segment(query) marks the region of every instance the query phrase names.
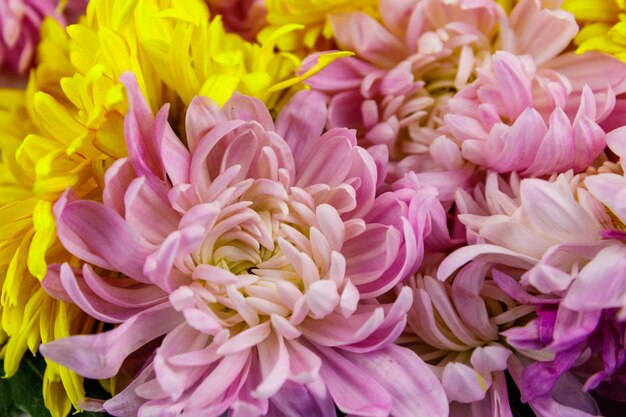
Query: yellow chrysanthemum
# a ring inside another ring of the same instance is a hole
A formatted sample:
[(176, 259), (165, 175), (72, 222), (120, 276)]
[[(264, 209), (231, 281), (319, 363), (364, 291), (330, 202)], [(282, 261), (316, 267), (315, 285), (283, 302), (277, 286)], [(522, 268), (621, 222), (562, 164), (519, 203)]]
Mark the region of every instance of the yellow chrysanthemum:
[(283, 50), (307, 53), (316, 48), (322, 50), (332, 47), (331, 40), (333, 36), (333, 31), (328, 16), (334, 13), (361, 11), (379, 19), (379, 0), (362, 0), (358, 1), (348, 0), (266, 0), (268, 26), (260, 33), (260, 40), (265, 38), (284, 25), (295, 24), (304, 26), (304, 30), (290, 33), (279, 40), (278, 45)]
[[(316, 66), (301, 77), (292, 76), (300, 62), (293, 54), (275, 52), (276, 40), (301, 27), (290, 25), (277, 29), (260, 44), (247, 43), (237, 35), (225, 33), (219, 17), (210, 21), (205, 2), (200, 0), (92, 0), (83, 19), (65, 30), (52, 20), (44, 22), (38, 56), (40, 64), (32, 71), (26, 91), (0, 90), (0, 240), (1, 329), (10, 337), (1, 351), (7, 376), (14, 374), (25, 351), (35, 352), (39, 344), (72, 334), (94, 331), (95, 323), (74, 306), (55, 300), (47, 295), (40, 285), (50, 263), (74, 261), (58, 241), (52, 211), (53, 204), (62, 192), (70, 186), (82, 198), (100, 199), (105, 169), (116, 159), (126, 155), (122, 121), (127, 108), (124, 89), (117, 79), (124, 71), (132, 70), (154, 111), (169, 101), (174, 124), (194, 95), (203, 94), (223, 104), (236, 90), (263, 99), (271, 108), (279, 105), (289, 93), (288, 89), (345, 53), (327, 54)], [(49, 362), (44, 377), (44, 400), (54, 417), (64, 416), (83, 398), (82, 378), (55, 364)]]
[(577, 19), (584, 25), (576, 37), (574, 42), (579, 46), (578, 53), (595, 50), (614, 55), (626, 63), (626, 0), (565, 0), (562, 7), (575, 15)]

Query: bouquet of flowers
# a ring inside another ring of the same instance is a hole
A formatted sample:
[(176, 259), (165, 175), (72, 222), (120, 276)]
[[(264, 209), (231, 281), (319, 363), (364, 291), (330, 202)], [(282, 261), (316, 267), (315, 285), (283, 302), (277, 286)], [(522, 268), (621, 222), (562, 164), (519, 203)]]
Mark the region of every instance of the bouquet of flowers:
[(155, 417), (582, 417), (623, 415), (626, 389), (626, 3), (617, 0), (0, 0), (0, 365), (0, 415)]

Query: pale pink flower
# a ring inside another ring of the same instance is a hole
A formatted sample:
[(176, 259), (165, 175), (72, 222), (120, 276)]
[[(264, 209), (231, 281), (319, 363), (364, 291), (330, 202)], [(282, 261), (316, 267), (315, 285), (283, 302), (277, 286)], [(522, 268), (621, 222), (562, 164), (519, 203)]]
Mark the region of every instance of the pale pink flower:
[[(245, 96), (234, 96), (222, 109), (205, 98), (195, 97), (187, 111), (185, 147), (167, 124), (167, 106), (154, 119), (131, 74), (123, 77), (130, 99), (130, 109), (125, 122), (129, 158), (118, 161), (107, 171), (103, 203), (75, 200), (69, 192), (54, 206), (60, 240), (68, 250), (85, 263), (81, 270), (67, 264), (51, 266), (43, 285), (53, 296), (72, 301), (100, 321), (120, 324), (113, 330), (99, 334), (61, 339), (42, 346), (41, 353), (91, 379), (115, 376), (128, 356), (145, 345), (153, 354), (129, 386), (103, 405), (108, 412), (117, 416), (181, 415), (218, 416), (230, 409), (230, 416), (335, 416), (333, 401), (345, 413), (362, 416), (446, 416), (449, 408), (439, 381), (418, 357), (392, 343), (404, 328), (412, 297), (409, 289), (400, 292), (394, 302), (382, 303), (376, 298), (415, 272), (422, 261), (424, 238), (431, 228), (430, 211), (441, 212), (433, 187), (399, 186), (376, 197), (379, 170), (384, 163), (357, 146), (353, 130), (333, 129), (323, 134), (327, 108), (320, 94), (301, 91), (281, 113), (275, 125), (261, 101)], [(105, 269), (123, 277), (108, 278)]]
[(497, 287), (493, 280), (486, 277), (487, 264), (476, 262), (460, 270), (453, 281), (443, 283), (428, 275), (419, 274), (407, 281), (407, 285), (413, 292), (413, 306), (409, 313), (407, 329), (396, 343), (410, 348), (431, 366), (441, 381), (451, 405), (451, 415), (469, 417), (510, 415), (505, 373), (511, 350), (502, 343), (499, 331), (512, 326), (516, 319), (529, 315), (534, 309), (517, 308), (517, 303)]
[(51, 16), (62, 24), (66, 24), (64, 18), (56, 9), (57, 1), (53, 0), (0, 0), (0, 69), (6, 68), (10, 72), (21, 74), (25, 73), (31, 66), (37, 45), (39, 41), (39, 30), (42, 20), (47, 16)]
[(444, 117), (447, 135), (462, 148), (462, 157), (480, 166), (502, 173), (516, 171), (525, 176), (544, 176), (573, 169), (577, 172), (584, 171), (602, 152), (606, 146), (605, 133), (598, 123), (607, 117), (614, 108), (615, 99), (609, 85), (606, 100), (598, 104), (590, 87), (583, 88), (575, 115), (569, 116), (564, 112), (573, 89), (569, 80), (554, 70), (538, 69), (529, 55), (518, 56), (502, 51), (494, 55), (491, 72), (478, 70), (478, 78), (454, 96), (448, 103), (449, 111)]
[[(467, 227), (468, 246), (457, 250), (442, 262), (437, 274), (440, 279), (445, 279), (467, 263), (483, 262), (491, 266), (491, 275), (501, 290), (520, 303), (536, 308), (536, 317), (521, 326), (515, 326), (502, 333), (508, 345), (526, 354), (533, 352), (534, 363), (517, 364), (516, 379), (524, 397), (531, 402), (552, 394), (563, 382), (571, 379), (567, 372), (571, 370), (585, 378), (584, 391), (608, 384), (626, 384), (625, 367), (624, 324), (615, 312), (625, 306), (626, 246), (614, 237), (623, 238), (615, 229), (622, 223), (610, 216), (602, 203), (610, 204), (602, 198), (616, 195), (616, 190), (604, 188), (618, 175), (607, 173), (587, 176), (582, 187), (581, 177), (566, 173), (550, 180), (532, 179), (519, 180), (515, 174), (508, 183), (492, 171), (488, 176), (485, 188), (478, 187), (472, 195), (460, 190), (457, 197), (457, 205), (462, 213), (459, 218)], [(616, 132), (609, 136), (612, 142), (620, 132)]]
[(254, 41), (258, 33), (266, 24), (266, 9), (264, 0), (207, 0), (212, 17), (217, 15), (221, 15), (225, 28), (229, 31), (239, 34), (249, 41)]
[[(313, 88), (331, 95), (328, 125), (353, 127), (359, 132), (359, 143), (366, 147), (381, 145), (387, 147), (392, 162), (389, 166), (389, 180), (394, 181), (408, 171), (415, 171), (426, 182), (432, 181), (441, 187), (441, 199), (452, 200), (454, 189), (471, 185), (473, 169), (465, 164), (458, 151), (446, 152), (444, 144), (434, 151), (436, 156), (429, 155), (430, 144), (440, 135), (438, 131), (449, 98), (470, 80), (475, 67), (489, 65), (491, 40), (496, 35), (498, 5), (493, 1), (470, 1), (416, 0), (399, 2), (383, 0), (380, 5), (382, 24), (363, 13), (349, 13), (330, 16), (338, 44), (344, 49), (355, 51), (357, 56), (338, 61), (308, 81)], [(305, 68), (316, 59), (315, 55), (305, 61)]]
[[(450, 112), (450, 101), (456, 93), (471, 84), (481, 73), (483, 79), (494, 73), (493, 52), (500, 50), (527, 56), (528, 66), (536, 69), (546, 84), (541, 92), (551, 97), (532, 96), (539, 103), (530, 102), (524, 97), (506, 97), (518, 106), (541, 104), (555, 95), (564, 99), (552, 104), (552, 111), (559, 107), (572, 119), (579, 108), (586, 105), (580, 118), (587, 118), (592, 110), (588, 92), (583, 98), (583, 86), (587, 85), (600, 109), (590, 123), (580, 121), (576, 128), (584, 128), (606, 116), (612, 108), (614, 100), (613, 94), (626, 91), (626, 65), (611, 56), (595, 53), (577, 54), (565, 51), (579, 29), (572, 14), (555, 8), (555, 2), (543, 2), (536, 0), (520, 0), (508, 16), (494, 0), (413, 0), (401, 1), (383, 0), (380, 7), (383, 20), (381, 24), (365, 14), (355, 13), (331, 16), (339, 46), (356, 52), (356, 57), (339, 60), (307, 81), (313, 88), (330, 96), (329, 126), (351, 126), (358, 131), (359, 143), (366, 147), (381, 144), (387, 147), (390, 155), (389, 180), (393, 181), (411, 169), (442, 186), (441, 198), (450, 196), (449, 190), (458, 187), (467, 188), (473, 184), (472, 170), (451, 138), (442, 138), (445, 115)], [(576, 152), (579, 157), (589, 150), (596, 154), (603, 140), (593, 137), (593, 143)], [(498, 80), (499, 84), (515, 82), (516, 91), (520, 89), (518, 80)], [(307, 69), (316, 59), (315, 55), (304, 62)], [(571, 142), (568, 130), (561, 142)], [(493, 111), (483, 116), (498, 119)], [(578, 137), (590, 133), (578, 131)], [(475, 100), (474, 108), (483, 103)], [(531, 77), (537, 85), (539, 78)]]

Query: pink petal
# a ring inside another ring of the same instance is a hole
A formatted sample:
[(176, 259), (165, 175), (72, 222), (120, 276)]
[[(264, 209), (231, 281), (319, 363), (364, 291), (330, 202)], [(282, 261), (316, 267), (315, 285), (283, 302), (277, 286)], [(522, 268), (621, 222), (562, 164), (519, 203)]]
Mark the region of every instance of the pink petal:
[(338, 44), (345, 50), (355, 51), (360, 56), (371, 62), (384, 67), (392, 67), (397, 63), (407, 56), (407, 50), (403, 44), (370, 16), (359, 12), (348, 14), (336, 14), (330, 15), (330, 21), (334, 29)]
[(73, 271), (68, 263), (61, 265), (60, 274), (60, 279), (63, 286), (68, 295), (74, 303), (80, 307), (83, 311), (98, 320), (109, 323), (120, 323), (141, 312), (143, 308), (131, 308), (121, 307), (103, 300), (95, 293), (87, 285), (83, 276), (89, 276), (90, 281), (102, 280), (102, 278), (96, 275), (88, 264), (83, 265), (82, 275), (79, 271)]
[(479, 401), (484, 398), (488, 387), (482, 377), (473, 369), (465, 364), (454, 362), (450, 362), (444, 367), (442, 378), (442, 384), (445, 389), (445, 393), (450, 401), (457, 401), (463, 403), (470, 403)]
[(585, 177), (585, 185), (592, 195), (606, 206), (620, 219), (626, 220), (626, 203), (624, 199), (626, 196), (626, 178), (616, 174), (609, 173), (605, 174)]
[(170, 331), (181, 323), (182, 317), (170, 307), (168, 302), (143, 311), (132, 317), (113, 330), (93, 335), (82, 335), (56, 340), (41, 346), (40, 351), (45, 357), (61, 364), (88, 378), (97, 379), (103, 379), (112, 377), (117, 373), (126, 357), (150, 341)]
[(129, 185), (137, 177), (128, 158), (123, 158), (114, 162), (112, 166), (105, 172), (105, 187), (103, 191), (103, 201), (106, 206), (113, 209), (123, 217), (125, 213), (124, 200), (124, 195)]
[(318, 379), (319, 375), (319, 371), (322, 364), (320, 358), (313, 352), (297, 340), (286, 340), (286, 344), (290, 361), (290, 370), (289, 379), (302, 384), (311, 383)]
[(461, 247), (447, 257), (441, 264), (437, 272), (437, 279), (444, 280), (449, 277), (460, 267), (472, 260), (477, 260), (502, 264), (520, 268), (524, 268), (528, 269), (538, 262), (538, 259), (533, 258), (495, 245), (484, 244)]
[(281, 389), (278, 393), (271, 398), (272, 406), (276, 408), (276, 417), (289, 416), (324, 417), (336, 417), (336, 410), (332, 400), (324, 384), (320, 379), (315, 382), (305, 385), (298, 384), (288, 381)]
[(301, 91), (294, 96), (281, 112), (276, 123), (276, 131), (286, 142), (289, 146), (294, 156), (295, 160), (297, 166), (303, 165), (310, 151), (313, 147), (318, 145), (318, 141), (323, 132), (326, 123), (327, 111), (325, 100), (321, 94), (309, 91)]
[(161, 162), (169, 179), (174, 186), (183, 183), (189, 183), (189, 170), (191, 157), (189, 151), (173, 131), (167, 120), (169, 106), (165, 106), (157, 113), (155, 128), (155, 133), (158, 147), (161, 154)]
[(391, 414), (395, 417), (448, 417), (448, 402), (442, 385), (426, 363), (411, 350), (391, 344), (384, 349), (364, 354), (343, 352), (344, 357), (379, 383), (391, 395), (392, 401)]
[(176, 230), (180, 217), (180, 215), (169, 206), (165, 187), (145, 177), (138, 177), (129, 183), (124, 196), (125, 218), (128, 224), (150, 243), (157, 244), (163, 241), (168, 234)]
[(282, 337), (273, 332), (273, 333), (257, 346), (257, 350), (261, 372), (263, 376), (262, 382), (255, 390), (253, 395), (260, 398), (270, 398), (279, 391), (287, 379), (290, 371), (290, 359), (288, 350)]
[(570, 309), (582, 312), (623, 307), (622, 297), (626, 292), (626, 281), (624, 277), (626, 273), (626, 250), (620, 246), (609, 246), (598, 253), (595, 258), (584, 267), (574, 281), (564, 297), (562, 305)]
[(187, 137), (188, 146), (191, 152), (195, 153), (196, 148), (201, 139), (212, 129), (228, 120), (221, 108), (212, 100), (204, 96), (196, 96), (190, 103), (186, 113), (185, 126)]
[(306, 153), (301, 156), (301, 164), (296, 166), (297, 171), (296, 186), (303, 188), (310, 185), (321, 184), (327, 184), (332, 187), (339, 185), (346, 179), (346, 176), (350, 169), (351, 164), (345, 161), (351, 161), (353, 149), (356, 139), (353, 132), (346, 129), (331, 129), (319, 138), (316, 142), (315, 148), (309, 146), (306, 150)]
[(164, 171), (159, 154), (155, 133), (155, 118), (143, 94), (140, 90), (135, 75), (131, 72), (126, 72), (120, 76), (120, 80), (126, 88), (129, 99), (129, 110), (125, 116), (124, 129), (129, 156), (129, 159), (135, 171), (139, 175), (155, 176), (159, 178), (164, 178)]
[(364, 284), (377, 280), (383, 272), (389, 268), (396, 259), (402, 242), (402, 236), (399, 231), (392, 227), (381, 225), (371, 225), (364, 233), (345, 242), (342, 253), (346, 259), (346, 274), (354, 284), (358, 286)]
[(508, 366), (508, 357), (512, 354), (511, 350), (499, 345), (489, 345), (487, 346), (475, 348), (470, 360), (475, 370), (483, 374), (488, 374), (493, 372), (506, 370)]
[[(229, 391), (231, 386), (239, 389), (235, 389), (235, 397), (240, 388), (240, 384), (236, 384), (236, 381), (244, 379), (249, 369), (251, 361), (251, 353), (249, 349), (243, 349), (240, 351), (226, 356), (205, 376), (203, 380), (190, 397), (186, 409), (190, 410), (207, 408), (212, 405), (217, 406), (224, 402), (221, 397)], [(208, 414), (208, 410), (204, 410), (205, 415)], [(215, 414), (220, 415), (221, 411)]]
[(235, 93), (225, 104), (223, 108), (224, 112), (229, 119), (235, 119), (247, 121), (253, 121), (257, 122), (267, 131), (274, 131), (274, 124), (271, 116), (264, 103), (258, 99), (248, 96)]
[(67, 249), (80, 259), (109, 270), (122, 272), (140, 282), (148, 283), (143, 273), (143, 263), (151, 250), (148, 245), (124, 220), (118, 213), (107, 207), (92, 201), (68, 201), (68, 195), (66, 194), (59, 199), (54, 208), (59, 238)]
[(540, 4), (532, 0), (521, 0), (514, 9), (510, 17), (511, 23), (517, 35), (517, 47), (515, 51), (518, 54), (528, 54), (532, 56), (537, 65), (541, 65), (560, 54), (570, 43), (579, 30), (573, 15), (562, 10), (545, 8)]
[(392, 405), (392, 398), (385, 388), (359, 366), (346, 357), (331, 348), (315, 347), (322, 360), (322, 367), (320, 371), (321, 376), (338, 408), (345, 413), (366, 417), (389, 417)]
[[(322, 71), (306, 80), (307, 84), (317, 91), (334, 91), (338, 92), (358, 89), (366, 75), (376, 70), (376, 67), (355, 57), (348, 57), (336, 60), (329, 65)], [(319, 58), (320, 53), (313, 53), (304, 59), (303, 63), (298, 72), (302, 73), (313, 66)]]

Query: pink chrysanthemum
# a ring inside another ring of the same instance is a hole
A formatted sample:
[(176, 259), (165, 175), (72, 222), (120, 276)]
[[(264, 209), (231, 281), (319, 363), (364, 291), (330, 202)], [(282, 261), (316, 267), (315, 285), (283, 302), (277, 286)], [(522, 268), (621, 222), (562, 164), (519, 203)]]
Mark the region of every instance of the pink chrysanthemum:
[(46, 16), (50, 16), (64, 24), (64, 17), (56, 11), (57, 2), (53, 0), (0, 0), (0, 69), (7, 68), (12, 72), (23, 74), (30, 68), (39, 39), (39, 29), (41, 22)]
[[(323, 91), (331, 97), (329, 126), (347, 126), (357, 129), (360, 145), (367, 147), (380, 144), (388, 147), (392, 162), (389, 166), (389, 179), (393, 181), (411, 169), (440, 186), (441, 198), (451, 197), (454, 188), (471, 186), (472, 169), (467, 165), (453, 142), (441, 138), (445, 115), (450, 112), (451, 100), (456, 93), (474, 82), (480, 71), (484, 78), (494, 70), (493, 53), (499, 50), (526, 56), (531, 65), (550, 75), (550, 82), (567, 84), (567, 100), (559, 103), (567, 114), (579, 107), (584, 83), (588, 84), (603, 110), (606, 99), (609, 85), (617, 94), (626, 90), (624, 64), (609, 56), (596, 53), (577, 54), (564, 51), (578, 31), (574, 16), (551, 5), (555, 2), (520, 0), (508, 16), (495, 0), (414, 0), (404, 1), (382, 0), (380, 8), (383, 22), (379, 23), (367, 15), (356, 13), (331, 16), (338, 43), (342, 48), (355, 51), (356, 57), (337, 61), (308, 81), (314, 90)], [(506, 97), (519, 106), (535, 104), (516, 97)], [(548, 95), (564, 95), (562, 91), (548, 91)], [(313, 55), (305, 64), (305, 68), (316, 60)], [(597, 152), (599, 140), (594, 142), (593, 151)], [(510, 78), (507, 82), (518, 82)]]
[(568, 116), (565, 111), (572, 92), (572, 86), (568, 79), (554, 70), (538, 70), (530, 56), (518, 56), (502, 51), (494, 54), (492, 71), (478, 71), (478, 77), (473, 83), (460, 91), (448, 103), (448, 112), (444, 117), (446, 129), (453, 140), (461, 146), (463, 157), (480, 166), (502, 173), (516, 171), (525, 176), (540, 176), (563, 172), (573, 169), (577, 172), (584, 171), (602, 153), (606, 144), (605, 133), (598, 123), (605, 119), (614, 108), (615, 98), (609, 86), (602, 103), (597, 103), (592, 90), (586, 85), (579, 99), (574, 100), (578, 103), (575, 116)]
[[(333, 401), (346, 413), (364, 416), (445, 416), (448, 406), (440, 384), (424, 363), (409, 351), (391, 344), (404, 328), (412, 295), (407, 288), (390, 304), (379, 303), (376, 298), (416, 271), (422, 259), (424, 237), (430, 229), (430, 209), (441, 212), (434, 189), (400, 185), (376, 198), (375, 192), (381, 164), (357, 145), (353, 130), (333, 129), (322, 135), (327, 112), (323, 98), (314, 92), (300, 92), (282, 112), (275, 126), (265, 106), (248, 96), (235, 96), (221, 109), (206, 98), (196, 97), (186, 112), (186, 147), (167, 125), (167, 106), (154, 119), (131, 74), (123, 76), (130, 98), (130, 110), (125, 120), (129, 158), (118, 161), (107, 172), (103, 203), (74, 200), (69, 192), (54, 206), (59, 236), (65, 247), (85, 263), (80, 270), (67, 264), (52, 266), (43, 283), (52, 295), (73, 301), (96, 319), (120, 325), (106, 333), (58, 340), (41, 347), (42, 354), (90, 378), (107, 378), (116, 374), (127, 357), (149, 342), (156, 348), (142, 371), (125, 390), (103, 404), (105, 409), (115, 416), (158, 415), (219, 416), (229, 408), (233, 416), (295, 415), (324, 417), (334, 415)], [(122, 278), (108, 278), (102, 270), (123, 274)]]
[[(459, 249), (444, 260), (438, 271), (438, 278), (445, 279), (466, 263), (484, 262), (492, 267), (490, 273), (500, 289), (513, 299), (534, 310), (534, 317), (501, 333), (510, 347), (522, 352), (533, 352), (534, 363), (516, 363), (511, 370), (526, 400), (532, 402), (553, 394), (565, 381), (575, 393), (597, 388), (614, 397), (626, 383), (626, 346), (624, 342), (626, 327), (622, 317), (626, 300), (626, 289), (624, 285), (626, 249), (622, 240), (626, 235), (621, 230), (625, 216), (616, 209), (615, 198), (626, 184), (622, 176), (605, 171), (619, 168), (610, 163), (597, 174), (583, 178), (566, 173), (550, 180), (532, 179), (519, 180), (515, 175), (508, 184), (494, 173), (489, 174), (485, 188), (475, 189), (474, 196), (459, 190), (457, 204), (461, 211), (460, 220), (467, 226), (469, 246)], [(622, 141), (620, 130), (609, 135), (609, 143)], [(570, 370), (586, 382), (572, 385)], [(602, 203), (612, 211), (612, 216)]]
[(413, 292), (414, 302), (408, 318), (407, 330), (396, 343), (410, 348), (431, 365), (441, 380), (454, 413), (465, 416), (476, 416), (466, 404), (479, 403), (472, 408), (489, 410), (489, 415), (507, 415), (501, 409), (508, 409), (507, 392), (504, 372), (511, 352), (500, 340), (499, 331), (510, 327), (517, 319), (529, 313), (515, 308), (517, 304), (496, 287), (490, 278), (486, 277), (487, 268), (482, 263), (460, 270), (452, 284), (439, 282), (429, 274), (418, 274), (406, 282)]

